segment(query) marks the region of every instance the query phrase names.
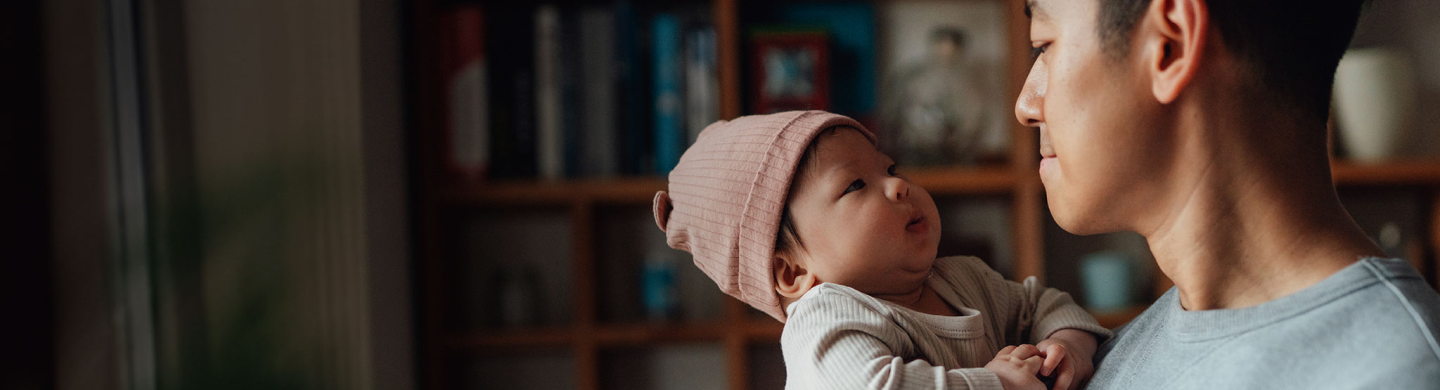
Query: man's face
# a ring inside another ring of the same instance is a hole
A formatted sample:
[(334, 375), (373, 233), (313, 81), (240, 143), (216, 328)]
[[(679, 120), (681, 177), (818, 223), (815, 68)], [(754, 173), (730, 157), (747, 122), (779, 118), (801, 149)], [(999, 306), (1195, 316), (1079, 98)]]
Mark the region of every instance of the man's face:
[(1024, 125), (1039, 128), (1041, 161), (1039, 171), (1052, 213), (1060, 226), (1077, 235), (1136, 229), (1137, 210), (1145, 210), (1170, 153), (1169, 138), (1155, 121), (1155, 114), (1164, 108), (1153, 98), (1138, 46), (1132, 45), (1133, 52), (1121, 60), (1109, 57), (1096, 30), (1099, 0), (1031, 0), (1031, 44), (1041, 53), (1033, 65), (1016, 104), (1017, 119)]
[(809, 270), (823, 282), (845, 285), (870, 294), (893, 294), (907, 292), (927, 277), (935, 259), (940, 235), (940, 222), (937, 208), (927, 192), (896, 173), (894, 162), (878, 150), (864, 135), (853, 129), (843, 128), (832, 134), (822, 134), (816, 139), (818, 152), (807, 166), (802, 167), (788, 204)]

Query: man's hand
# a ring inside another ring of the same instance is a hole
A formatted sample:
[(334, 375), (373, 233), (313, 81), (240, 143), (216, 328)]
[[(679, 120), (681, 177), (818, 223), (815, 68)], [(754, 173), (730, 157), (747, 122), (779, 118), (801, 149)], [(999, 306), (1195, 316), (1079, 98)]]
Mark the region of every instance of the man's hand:
[(1093, 357), (1098, 346), (1098, 342), (1092, 333), (1071, 329), (1065, 329), (1055, 332), (1048, 338), (1036, 344), (1045, 360), (1038, 374), (1045, 376), (1056, 375), (1054, 390), (1072, 390), (1081, 388), (1090, 378), (1094, 374)]
[(1008, 346), (997, 353), (996, 357), (984, 367), (996, 374), (1005, 390), (1045, 390), (1045, 386), (1036, 375), (1040, 370), (1044, 359), (1039, 348), (1027, 344), (1018, 346)]

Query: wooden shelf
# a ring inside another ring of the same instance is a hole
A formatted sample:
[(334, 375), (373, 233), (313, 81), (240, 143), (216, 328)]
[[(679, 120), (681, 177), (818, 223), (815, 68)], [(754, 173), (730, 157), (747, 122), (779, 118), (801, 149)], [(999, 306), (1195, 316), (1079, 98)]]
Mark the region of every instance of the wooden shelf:
[(1401, 161), (1370, 164), (1342, 161), (1332, 162), (1332, 175), (1337, 187), (1382, 186), (1440, 186), (1440, 161)]
[[(644, 322), (600, 325), (587, 335), (577, 326), (470, 331), (449, 337), (447, 347), (451, 349), (481, 349), (543, 347), (561, 347), (579, 343), (582, 338), (593, 338), (596, 344), (604, 346), (645, 345), (696, 342), (718, 342), (733, 334), (753, 342), (778, 342), (783, 329), (783, 324), (766, 319), (751, 319), (735, 327), (725, 321), (703, 322), (664, 322), (658, 323)], [(1128, 323), (1148, 308), (1145, 304), (1112, 311), (1089, 311), (1103, 327), (1113, 329)]]
[[(656, 192), (666, 188), (666, 181), (659, 177), (621, 177), (617, 178), (593, 178), (553, 181), (527, 180), (501, 180), (454, 189), (444, 192), (445, 201), (454, 204), (477, 206), (490, 205), (565, 205), (580, 202), (623, 204), (642, 204), (650, 202)], [(1009, 166), (988, 166), (984, 167), (918, 168), (905, 172), (906, 176), (935, 196), (984, 195), (1001, 195), (1011, 193), (1023, 179)], [(1350, 162), (1337, 162), (1332, 165), (1332, 174), (1337, 186), (1346, 187), (1380, 186), (1440, 186), (1440, 161), (1402, 161), (1374, 164), (1362, 164)]]
[(519, 180), (495, 181), (447, 191), (444, 195), (446, 201), (454, 204), (478, 206), (489, 205), (566, 205), (578, 202), (611, 203), (648, 203), (653, 199), (655, 192), (666, 189), (666, 181), (657, 177), (624, 177), (622, 178), (590, 179), (580, 179), (557, 181)]
[(588, 333), (575, 326), (513, 329), (477, 330), (453, 335), (448, 338), (447, 347), (451, 349), (481, 349), (531, 347), (548, 347), (567, 346), (579, 343), (582, 338), (593, 339), (596, 344), (604, 346), (629, 345), (644, 345), (711, 341), (718, 342), (733, 334), (752, 341), (778, 341), (783, 327), (779, 322), (767, 320), (748, 320), (737, 326), (721, 321), (687, 323), (683, 322), (611, 324), (598, 326)]
[(565, 346), (574, 343), (577, 338), (577, 328), (571, 327), (538, 327), (534, 328), (508, 329), (498, 329), (466, 332), (462, 334), (453, 335), (447, 339), (447, 347), (454, 349), (472, 349), (547, 346)]
[[(445, 191), (443, 197), (450, 204), (476, 206), (495, 205), (566, 205), (578, 202), (621, 204), (643, 204), (651, 202), (656, 191), (667, 189), (666, 181), (658, 177), (622, 177), (618, 178), (593, 178), (555, 181), (525, 180), (501, 180)], [(1005, 194), (1013, 190), (1017, 182), (1015, 172), (1007, 166), (971, 168), (926, 168), (904, 173), (913, 181), (927, 190), (933, 196)]]
[(1006, 194), (1014, 190), (1018, 182), (1015, 170), (1007, 166), (993, 166), (989, 167), (965, 168), (920, 168), (901, 172), (913, 182), (927, 190), (932, 196)]

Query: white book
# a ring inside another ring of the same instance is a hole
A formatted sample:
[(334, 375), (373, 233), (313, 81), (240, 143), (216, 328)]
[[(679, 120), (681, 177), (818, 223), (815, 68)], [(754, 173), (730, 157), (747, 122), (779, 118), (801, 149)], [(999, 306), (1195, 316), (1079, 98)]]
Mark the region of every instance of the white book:
[(556, 180), (564, 177), (564, 145), (562, 125), (561, 96), (559, 79), (560, 67), (560, 14), (557, 6), (547, 5), (538, 8), (535, 15), (535, 46), (537, 170), (540, 178), (548, 180)]
[(585, 9), (580, 16), (580, 48), (583, 67), (581, 71), (583, 91), (583, 139), (584, 143), (581, 168), (584, 174), (591, 176), (614, 176), (619, 174), (619, 148), (617, 89), (616, 28), (614, 11), (607, 9)]

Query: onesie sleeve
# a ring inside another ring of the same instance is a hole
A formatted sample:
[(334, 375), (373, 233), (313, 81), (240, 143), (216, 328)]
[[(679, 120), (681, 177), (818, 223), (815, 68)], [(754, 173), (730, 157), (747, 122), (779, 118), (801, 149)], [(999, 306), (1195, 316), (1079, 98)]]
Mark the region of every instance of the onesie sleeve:
[(1018, 286), (1025, 295), (1027, 306), (1034, 307), (1029, 332), (1031, 344), (1039, 343), (1055, 332), (1064, 329), (1076, 329), (1095, 334), (1098, 343), (1103, 343), (1114, 335), (1111, 331), (1099, 325), (1095, 318), (1073, 301), (1069, 294), (1055, 289), (1043, 287), (1034, 276), (1025, 279), (1022, 284), (1007, 280), (1003, 282)]
[(1099, 325), (1095, 318), (1073, 301), (1069, 294), (1052, 288), (1046, 288), (1033, 276), (1019, 282), (1006, 279), (979, 259), (970, 257), (944, 259), (947, 267), (955, 267), (953, 273), (968, 275), (971, 282), (958, 287), (962, 294), (983, 300), (982, 304), (990, 308), (990, 312), (1000, 316), (1003, 323), (1002, 327), (1006, 333), (1005, 340), (1035, 344), (1047, 338), (1055, 332), (1064, 329), (1075, 329), (1094, 334), (1101, 344), (1113, 336), (1111, 331)]
[(920, 359), (905, 360), (902, 356), (914, 356), (915, 347), (901, 328), (893, 323), (879, 308), (832, 290), (813, 292), (791, 306), (781, 339), (781, 344), (787, 371), (787, 389), (1002, 389), (998, 376), (985, 368), (966, 368), (949, 370)]

